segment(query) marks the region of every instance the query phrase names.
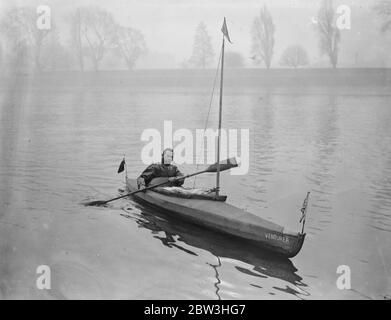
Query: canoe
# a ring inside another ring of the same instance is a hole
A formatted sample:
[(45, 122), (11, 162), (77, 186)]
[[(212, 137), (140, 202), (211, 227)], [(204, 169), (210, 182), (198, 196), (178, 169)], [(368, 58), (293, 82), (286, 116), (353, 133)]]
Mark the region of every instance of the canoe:
[[(151, 190), (137, 193), (131, 196), (140, 203), (187, 221), (218, 232), (248, 241), (264, 249), (268, 250), (285, 257), (291, 258), (298, 254), (302, 247), (305, 237), (305, 233), (292, 232), (277, 224), (273, 223), (245, 210), (238, 208), (223, 201), (216, 201), (208, 199), (198, 199), (178, 197), (164, 194)], [(136, 179), (126, 179), (127, 189), (131, 192), (138, 190)]]

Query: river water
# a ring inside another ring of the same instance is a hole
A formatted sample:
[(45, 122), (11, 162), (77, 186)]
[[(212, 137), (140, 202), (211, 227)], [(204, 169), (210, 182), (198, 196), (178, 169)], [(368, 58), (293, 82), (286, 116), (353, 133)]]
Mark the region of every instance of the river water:
[[(222, 192), (228, 195), (228, 202), (296, 231), (300, 230), (300, 209), (307, 191), (311, 192), (306, 227), (307, 236), (301, 252), (291, 260), (280, 259), (213, 232), (172, 219), (127, 199), (112, 202), (108, 207), (85, 207), (80, 203), (87, 200), (110, 199), (125, 191), (124, 175), (116, 172), (122, 157), (126, 154), (128, 176), (136, 177), (145, 166), (141, 159), (141, 150), (147, 143), (141, 140), (141, 133), (149, 127), (163, 132), (163, 120), (172, 120), (173, 130), (186, 128), (192, 131), (204, 128), (212, 89), (164, 87), (144, 88), (111, 86), (109, 80), (101, 86), (75, 85), (53, 86), (41, 85), (26, 77), (11, 78), (1, 89), (0, 226), (0, 298), (67, 299), (79, 298), (182, 299), (385, 299), (391, 296), (391, 93), (383, 88), (355, 87), (342, 89), (320, 87), (302, 88), (281, 88), (226, 90), (224, 97), (223, 128), (249, 129), (249, 172), (245, 175), (222, 174)], [(51, 273), (51, 290), (37, 289), (37, 268), (42, 265), (49, 265)], [(209, 120), (209, 128), (217, 126), (217, 100), (215, 98)], [(341, 275), (350, 275), (350, 289), (341, 289), (336, 284)], [(214, 176), (197, 177), (197, 186), (213, 186)], [(196, 166), (184, 164), (179, 167), (183, 172), (192, 173)]]

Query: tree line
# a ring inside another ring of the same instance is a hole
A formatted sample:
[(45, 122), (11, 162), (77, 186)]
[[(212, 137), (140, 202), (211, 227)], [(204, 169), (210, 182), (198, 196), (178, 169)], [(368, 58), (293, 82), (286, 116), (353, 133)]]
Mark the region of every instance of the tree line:
[(33, 7), (24, 6), (22, 7), (14, 7), (6, 11), (2, 16), (0, 22), (0, 32), (7, 51), (0, 49), (0, 54), (11, 68), (30, 68), (38, 71), (62, 69), (70, 69), (72, 65), (76, 65), (82, 72), (86, 67), (86, 62), (89, 62), (93, 70), (99, 70), (103, 59), (110, 54), (122, 60), (128, 69), (132, 69), (141, 55), (147, 51), (146, 43), (141, 32), (137, 29), (120, 25), (108, 11), (96, 6), (84, 6), (78, 7), (70, 14), (70, 41), (65, 45), (60, 42), (58, 26), (54, 17), (50, 15), (50, 28), (37, 28), (37, 10)]
[[(317, 33), (320, 53), (327, 56), (331, 66), (335, 69), (338, 64), (338, 57), (341, 41), (341, 34), (340, 30), (336, 24), (336, 11), (331, 0), (322, 0), (316, 19), (313, 20), (315, 31)], [(251, 33), (252, 39), (251, 58), (255, 65), (263, 64), (268, 70), (271, 66), (274, 55), (275, 35), (276, 28), (271, 14), (265, 4), (261, 9), (258, 15), (254, 18)], [(204, 68), (213, 61), (214, 55), (210, 42), (210, 38), (206, 31), (206, 27), (202, 22), (197, 29), (193, 49), (193, 55), (187, 64), (199, 67)], [(283, 52), (280, 58), (279, 65), (295, 68), (308, 65), (309, 61), (308, 55), (305, 49), (299, 44), (290, 44)], [(381, 0), (373, 8), (383, 22), (381, 32), (384, 33), (391, 30), (391, 0)], [(233, 67), (243, 67), (244, 60), (239, 53), (231, 52), (227, 52), (227, 65)]]
[[(7, 64), (13, 70), (20, 68), (28, 68), (40, 71), (77, 68), (82, 71), (88, 69), (99, 70), (105, 57), (111, 56), (116, 63), (120, 62), (126, 66), (129, 70), (133, 69), (138, 59), (147, 52), (147, 46), (142, 32), (135, 28), (121, 25), (116, 21), (111, 13), (97, 6), (81, 6), (74, 9), (68, 18), (70, 25), (69, 40), (67, 44), (60, 43), (59, 30), (55, 18), (51, 15), (51, 25), (49, 29), (37, 29), (37, 14), (35, 8), (25, 6), (9, 8), (0, 18), (0, 36), (4, 47), (0, 46), (0, 64)], [(276, 28), (271, 14), (265, 4), (253, 21), (251, 32), (252, 39), (251, 58), (255, 65), (263, 64), (266, 68), (270, 69), (274, 56), (275, 34)], [(335, 25), (336, 14), (332, 0), (322, 0), (314, 25), (318, 37), (320, 53), (327, 56), (331, 66), (336, 69), (338, 62), (338, 56), (341, 40), (340, 29)], [(215, 55), (209, 34), (206, 26), (202, 21), (196, 29), (191, 57), (182, 63), (182, 68), (207, 68), (213, 63)], [(296, 68), (310, 64), (306, 50), (300, 44), (291, 44), (285, 49), (280, 58), (279, 65)], [(380, 0), (374, 9), (383, 22), (381, 31), (384, 33), (391, 30), (391, 0)], [(225, 56), (226, 66), (231, 67), (241, 67), (245, 66), (245, 60), (241, 54), (237, 52), (228, 51)]]

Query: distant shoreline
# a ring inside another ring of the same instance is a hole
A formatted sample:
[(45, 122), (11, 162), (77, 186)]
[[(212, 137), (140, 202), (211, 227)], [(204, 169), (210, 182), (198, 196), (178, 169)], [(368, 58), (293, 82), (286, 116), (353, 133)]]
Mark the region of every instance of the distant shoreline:
[[(6, 87), (12, 82), (17, 81), (28, 82), (29, 85), (49, 88), (61, 86), (80, 87), (129, 88), (141, 88), (146, 90), (159, 87), (211, 89), (216, 72), (215, 69), (139, 69), (131, 71), (121, 70), (110, 71), (104, 70), (96, 72), (92, 71), (60, 71), (36, 73), (29, 74), (24, 72), (20, 72), (16, 74), (0, 76), (0, 87)], [(391, 87), (391, 68), (342, 68), (332, 69), (328, 68), (310, 69), (269, 69), (254, 68), (250, 69), (224, 69), (224, 87), (236, 89), (258, 89), (274, 87), (321, 87)]]

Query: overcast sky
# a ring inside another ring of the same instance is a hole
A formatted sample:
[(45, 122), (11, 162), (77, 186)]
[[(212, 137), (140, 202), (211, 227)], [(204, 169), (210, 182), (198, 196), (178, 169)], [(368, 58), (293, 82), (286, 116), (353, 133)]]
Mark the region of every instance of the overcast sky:
[[(90, 4), (97, 5), (110, 11), (121, 24), (139, 29), (144, 35), (150, 52), (162, 58), (162, 60), (157, 59), (150, 67), (159, 66), (164, 67), (177, 66), (183, 61), (191, 56), (194, 35), (197, 25), (202, 21), (206, 23), (217, 56), (221, 41), (221, 26), (224, 15), (227, 19), (228, 27), (233, 44), (228, 46), (227, 50), (240, 52), (250, 65), (251, 45), (251, 29), (253, 21), (263, 4), (267, 5), (272, 15), (276, 28), (275, 57), (271, 66), (278, 66), (278, 61), (283, 49), (292, 44), (300, 44), (308, 51), (311, 62), (315, 65), (327, 60), (319, 55), (317, 36), (311, 18), (316, 17), (321, 0), (200, 0), (83, 0), (27, 0), (11, 1), (2, 0), (2, 11), (12, 3), (16, 5), (34, 5), (45, 4), (49, 5), (61, 28), (61, 38), (64, 43), (69, 37), (69, 14), (78, 6)], [(391, 66), (389, 55), (391, 34), (384, 36), (379, 31), (380, 21), (374, 13), (372, 8), (377, 0), (334, 0), (335, 7), (341, 4), (350, 5), (352, 16), (351, 21), (352, 25), (351, 30), (343, 30), (342, 35), (340, 58), (340, 66)], [(144, 62), (143, 67), (148, 67), (148, 63)]]

